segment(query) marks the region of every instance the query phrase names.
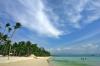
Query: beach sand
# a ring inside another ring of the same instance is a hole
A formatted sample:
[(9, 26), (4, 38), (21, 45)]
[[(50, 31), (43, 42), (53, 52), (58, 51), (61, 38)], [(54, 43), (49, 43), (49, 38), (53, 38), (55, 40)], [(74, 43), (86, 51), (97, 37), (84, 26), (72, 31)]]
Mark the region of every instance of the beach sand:
[[(48, 61), (47, 61), (49, 59), (49, 57), (38, 57), (37, 59), (36, 58), (30, 57), (29, 58), (21, 58), (21, 57), (17, 57), (17, 58), (15, 58), (15, 60), (14, 60), (14, 56), (13, 59), (14, 61), (12, 61), (12, 59), (8, 60), (9, 62), (6, 61), (6, 62), (5, 61), (3, 62), (0, 58), (0, 61), (1, 61), (0, 66), (49, 66)], [(19, 58), (20, 60), (18, 60)], [(7, 60), (7, 59), (6, 59)], [(17, 60), (16, 59), (17, 59)], [(16, 60), (16, 61), (15, 60)]]

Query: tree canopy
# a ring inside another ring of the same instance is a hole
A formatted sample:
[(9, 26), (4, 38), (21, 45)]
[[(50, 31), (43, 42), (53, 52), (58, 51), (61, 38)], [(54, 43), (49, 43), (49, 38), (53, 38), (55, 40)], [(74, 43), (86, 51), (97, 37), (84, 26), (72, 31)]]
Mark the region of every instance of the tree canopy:
[(43, 48), (37, 46), (37, 44), (34, 44), (30, 41), (24, 41), (16, 42), (12, 42), (12, 39), (14, 35), (15, 34), (17, 29), (20, 29), (22, 25), (18, 22), (15, 22), (17, 23), (13, 26), (15, 27), (11, 27), (11, 24), (10, 23), (6, 23), (5, 26), (6, 27), (2, 27), (1, 23), (0, 26), (0, 55), (7, 56), (5, 55), (10, 56), (10, 55), (15, 56), (31, 56), (29, 55), (33, 54), (37, 56), (50, 56), (50, 53)]

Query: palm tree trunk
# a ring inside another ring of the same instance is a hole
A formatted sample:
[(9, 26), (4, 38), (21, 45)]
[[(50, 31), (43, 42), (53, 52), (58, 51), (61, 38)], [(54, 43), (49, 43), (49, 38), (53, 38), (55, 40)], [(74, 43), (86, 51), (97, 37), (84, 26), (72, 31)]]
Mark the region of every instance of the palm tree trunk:
[(14, 30), (10, 38), (12, 39), (13, 35), (15, 34), (16, 30)]
[(9, 61), (10, 55), (11, 46), (9, 46), (8, 58)]

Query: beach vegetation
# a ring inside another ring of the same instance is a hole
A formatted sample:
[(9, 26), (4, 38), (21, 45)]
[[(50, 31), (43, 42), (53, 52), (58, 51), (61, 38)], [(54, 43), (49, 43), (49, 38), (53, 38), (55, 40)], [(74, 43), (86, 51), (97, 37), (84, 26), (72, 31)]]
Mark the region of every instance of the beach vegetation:
[(17, 23), (13, 26), (12, 27), (10, 23), (6, 23), (5, 26), (6, 27), (2, 27), (1, 23), (0, 26), (0, 55), (7, 56), (8, 56), (8, 60), (9, 58), (9, 56), (29, 56), (33, 54), (37, 56), (50, 56), (50, 53), (47, 51), (42, 47), (38, 47), (38, 44), (33, 43), (30, 41), (23, 41), (15, 42), (11, 40), (13, 40), (13, 36), (16, 34), (17, 30), (19, 31), (21, 31), (17, 29), (21, 29), (22, 25), (18, 22), (15, 22)]

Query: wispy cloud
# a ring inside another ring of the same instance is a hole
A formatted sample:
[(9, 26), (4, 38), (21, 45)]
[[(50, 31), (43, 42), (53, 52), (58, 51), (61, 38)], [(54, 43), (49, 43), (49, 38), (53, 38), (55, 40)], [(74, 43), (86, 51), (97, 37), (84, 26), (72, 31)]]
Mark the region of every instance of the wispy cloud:
[(13, 1), (11, 2), (10, 0), (8, 1), (6, 2), (8, 3), (4, 3), (6, 1), (1, 1), (3, 2), (3, 5), (1, 6), (3, 6), (5, 10), (4, 11), (10, 14), (10, 16), (14, 17), (16, 21), (17, 21), (21, 22), (23, 26), (28, 28), (29, 29), (38, 33), (38, 34), (47, 36), (52, 37), (60, 37), (58, 36), (62, 35), (62, 31), (61, 31), (54, 25), (53, 24), (48, 17), (45, 11), (45, 9), (46, 9), (44, 4), (43, 1), (44, 0), (21, 0)]
[(64, 12), (66, 12), (66, 16), (69, 21), (69, 24), (77, 28), (81, 28), (82, 27), (81, 23), (86, 25), (93, 22), (98, 19), (100, 19), (100, 1), (98, 0), (93, 1), (95, 0), (71, 0), (67, 1), (65, 0), (66, 11)]
[(93, 54), (94, 52), (94, 54), (99, 52), (96, 50), (100, 50), (99, 47), (100, 49), (100, 45), (93, 43), (88, 43), (86, 44), (74, 45), (72, 46), (62, 47), (47, 49), (50, 51), (55, 54), (56, 53), (69, 54)]
[(65, 6), (67, 7), (65, 12), (66, 12), (67, 19), (68, 19), (70, 24), (75, 27), (78, 28), (82, 27), (80, 25), (80, 20), (82, 19), (83, 15), (81, 15), (81, 13), (85, 8), (85, 7), (89, 0), (71, 0), (67, 1), (65, 0)]
[(80, 43), (84, 41), (84, 42), (88, 42), (92, 40), (93, 38), (94, 41), (98, 39), (94, 39), (94, 37), (98, 38), (96, 36), (100, 34), (100, 31), (96, 30), (97, 31), (86, 35), (84, 35), (84, 36), (77, 39), (71, 42), (73, 43), (71, 44), (75, 43), (79, 43), (80, 41)]
[(98, 48), (99, 46), (95, 44), (91, 43), (91, 44), (82, 45), (82, 46), (85, 50), (86, 48), (89, 49), (89, 48), (93, 50)]

